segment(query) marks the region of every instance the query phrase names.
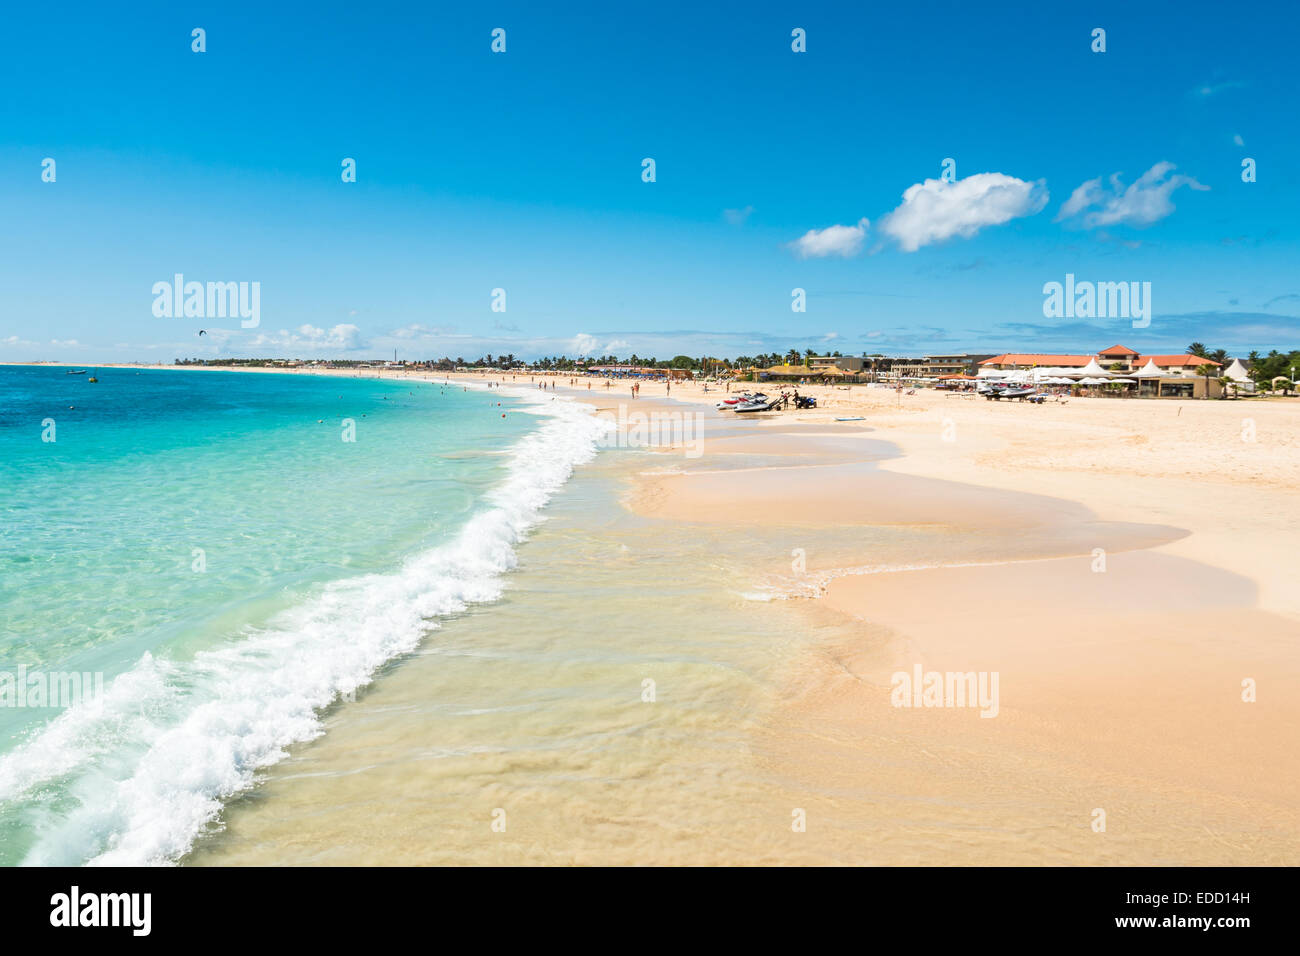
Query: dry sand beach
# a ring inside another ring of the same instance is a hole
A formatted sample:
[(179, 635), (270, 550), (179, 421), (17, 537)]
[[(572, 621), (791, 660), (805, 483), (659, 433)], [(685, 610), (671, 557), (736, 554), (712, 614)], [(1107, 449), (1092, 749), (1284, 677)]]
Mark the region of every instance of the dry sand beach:
[[(742, 419), (713, 409), (719, 389), (648, 383), (634, 402), (625, 383), (569, 390), (560, 375), (556, 391), (616, 416), (618, 407), (700, 419), (698, 457), (672, 446), (592, 467), (608, 492), (576, 475), (571, 499), (537, 534), (519, 574), (520, 604), (491, 609), (512, 633), (534, 634), (557, 657), (520, 676), (527, 690), (488, 689), (503, 676), (486, 669), (472, 679), (509, 708), (544, 685), (567, 688), (527, 719), (537, 750), (484, 771), (494, 733), (479, 725), (431, 764), (428, 704), (450, 662), (420, 657), (277, 769), (259, 793), (231, 807), (222, 830), (192, 854), (191, 863), (422, 862), (1021, 864), (1295, 864), (1300, 857), (1300, 800), (1295, 791), (1300, 733), (1300, 607), (1292, 556), (1300, 478), (1300, 401), (1160, 401), (1085, 399), (1041, 406), (891, 389), (808, 387), (820, 408)], [(699, 697), (689, 716), (673, 717), (672, 733), (646, 737), (643, 711), (610, 716), (611, 701), (582, 696), (601, 680), (634, 680), (647, 666), (595, 657), (599, 640), (676, 660), (669, 670)], [(994, 674), (998, 694), (992, 706), (896, 707), (895, 673)], [(491, 843), (462, 821), (486, 800), (528, 806), (529, 834)], [(577, 599), (612, 602), (600, 637), (571, 633)], [(577, 731), (603, 743), (559, 744)], [(535, 388), (522, 374), (504, 383)], [(469, 693), (462, 707), (487, 706)]]
[[(648, 478), (632, 497), (633, 506), (682, 521), (760, 521), (778, 509), (809, 525), (809, 571), (815, 573), (816, 528), (855, 523), (976, 525), (1009, 562), (831, 576), (818, 604), (887, 632), (888, 640), (858, 640), (822, 649), (822, 678), (791, 690), (787, 736), (774, 747), (806, 779), (834, 780), (866, 802), (883, 790), (901, 804), (877, 816), (882, 862), (1294, 863), (1300, 843), (1294, 786), (1300, 735), (1297, 594), (1289, 542), (1297, 522), (1300, 404), (1083, 400), (1040, 406), (994, 403), (927, 390), (905, 396), (886, 389), (812, 389), (825, 409), (800, 415), (810, 432), (831, 418), (862, 414), (862, 438), (889, 441), (900, 454), (862, 472), (811, 458), (802, 476), (750, 482), (737, 494), (716, 473)], [(1002, 708), (994, 721), (958, 711), (890, 707), (890, 675), (917, 665), (927, 670), (999, 672)], [(1013, 557), (1015, 544), (1043, 524), (1051, 528), (1040, 561)], [(1257, 702), (1242, 702), (1242, 682), (1250, 678), (1261, 688)], [(1090, 813), (1106, 810), (1107, 832), (1093, 833)], [(694, 389), (674, 387), (674, 397), (695, 400)], [(788, 502), (791, 484), (806, 498)]]

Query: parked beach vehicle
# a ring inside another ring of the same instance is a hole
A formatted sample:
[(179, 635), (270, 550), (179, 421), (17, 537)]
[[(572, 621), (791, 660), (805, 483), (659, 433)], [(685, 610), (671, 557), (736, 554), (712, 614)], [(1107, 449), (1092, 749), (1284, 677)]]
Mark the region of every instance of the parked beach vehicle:
[(757, 398), (762, 397), (762, 393), (753, 393), (745, 392), (716, 403), (715, 407), (721, 410), (734, 410), (737, 405), (754, 400)]
[(722, 402), (718, 403), (716, 407), (722, 410), (729, 410), (734, 411), (738, 410), (741, 406), (758, 402), (764, 402), (768, 400), (768, 396), (764, 392), (750, 393), (747, 392)]
[(757, 395), (753, 400), (736, 405), (734, 409), (737, 414), (746, 413), (771, 411), (778, 407), (783, 399), (779, 398), (770, 398), (765, 395)]

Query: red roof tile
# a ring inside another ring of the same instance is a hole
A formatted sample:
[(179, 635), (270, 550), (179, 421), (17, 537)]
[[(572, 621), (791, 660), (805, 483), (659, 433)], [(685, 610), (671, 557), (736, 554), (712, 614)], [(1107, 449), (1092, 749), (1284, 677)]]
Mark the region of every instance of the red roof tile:
[(1083, 367), (1095, 358), (1091, 355), (1065, 355), (1026, 353), (1008, 353), (996, 356), (979, 363), (983, 365), (1001, 365), (1006, 364), (1052, 366), (1066, 367), (1071, 366)]
[(1187, 354), (1176, 354), (1174, 355), (1159, 355), (1143, 356), (1143, 363), (1148, 360), (1153, 360), (1157, 366), (1194, 366), (1205, 365), (1219, 366), (1222, 364), (1209, 359)]

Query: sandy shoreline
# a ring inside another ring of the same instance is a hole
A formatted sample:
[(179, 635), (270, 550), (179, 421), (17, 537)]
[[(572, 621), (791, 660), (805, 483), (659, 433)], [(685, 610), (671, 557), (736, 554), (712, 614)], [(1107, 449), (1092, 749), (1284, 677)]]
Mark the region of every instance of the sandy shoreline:
[[(887, 789), (919, 801), (967, 802), (966, 781), (995, 779), (1008, 796), (995, 825), (948, 832), (926, 848), (908, 844), (887, 862), (1294, 863), (1300, 854), (1300, 802), (1296, 799), (1300, 612), (1287, 541), (1295, 528), (1300, 404), (1086, 400), (1040, 406), (993, 403), (929, 392), (901, 396), (885, 390), (804, 389), (823, 395), (827, 410), (798, 416), (811, 424), (852, 413), (864, 415), (864, 436), (893, 445), (900, 454), (866, 466), (834, 464), (736, 488), (718, 474), (652, 476), (632, 498), (632, 505), (677, 521), (761, 521), (775, 511), (809, 525), (809, 570), (819, 529), (858, 523), (975, 524), (989, 537), (1024, 541), (1035, 525), (1049, 524), (1058, 555), (979, 565), (831, 577), (821, 605), (890, 634), (889, 639), (824, 649), (820, 680), (802, 674), (778, 738), (819, 740), (820, 746), (785, 755), (813, 779), (879, 787), (882, 763), (889, 768)], [(999, 673), (1003, 706), (996, 721), (948, 710), (908, 710), (889, 706), (891, 674), (919, 665), (928, 670)], [(996, 835), (1031, 821), (1039, 828), (1036, 851)], [(1104, 835), (1090, 829), (1097, 808), (1109, 813)], [(1241, 700), (1247, 679), (1262, 688), (1257, 703)], [(690, 388), (674, 387), (674, 399), (706, 400)], [(757, 427), (791, 429), (785, 417)], [(790, 503), (792, 487), (810, 500)]]
[[(833, 641), (812, 641), (753, 745), (772, 775), (807, 793), (808, 844), (849, 840), (856, 860), (878, 863), (1293, 864), (1300, 860), (1300, 799), (1295, 792), (1300, 732), (1300, 592), (1294, 588), (1290, 541), (1300, 519), (1300, 401), (1159, 401), (1084, 399), (1040, 406), (989, 402), (925, 391), (903, 396), (886, 389), (809, 387), (822, 408), (739, 422), (711, 408), (720, 392), (689, 385), (646, 384), (634, 403), (626, 386), (566, 389), (566, 376), (540, 376), (579, 401), (680, 414), (699, 405), (705, 429), (698, 459), (664, 449), (627, 489), (624, 506), (650, 521), (729, 528), (736, 537), (775, 521), (799, 528), (809, 576), (876, 560), (869, 547), (853, 555), (857, 528), (931, 528), (967, 543), (915, 569), (826, 574), (805, 608), (810, 635), (822, 620), (838, 622)], [(997, 673), (1001, 699), (993, 720), (973, 709), (892, 707), (892, 674), (923, 671)], [(401, 373), (314, 370), (296, 373), (395, 378)], [(417, 373), (413, 381), (484, 380), (484, 376)], [(1243, 680), (1257, 684), (1257, 701), (1243, 702)], [(861, 638), (843, 638), (845, 621), (860, 624)], [(528, 387), (528, 375), (495, 377)], [(834, 565), (824, 556), (834, 538)]]

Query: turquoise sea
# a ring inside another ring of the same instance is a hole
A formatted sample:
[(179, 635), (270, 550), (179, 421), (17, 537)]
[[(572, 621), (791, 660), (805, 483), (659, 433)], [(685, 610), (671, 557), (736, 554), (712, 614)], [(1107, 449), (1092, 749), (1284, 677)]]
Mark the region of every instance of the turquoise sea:
[[(319, 736), (322, 713), (366, 684), (386, 662), (415, 648), (441, 618), (500, 597), (502, 575), (515, 565), (514, 549), (576, 465), (590, 458), (606, 426), (575, 403), (509, 390), (470, 390), (426, 382), (214, 371), (99, 369), (97, 383), (55, 367), (0, 367), (0, 864), (162, 864), (182, 857), (230, 796), (248, 789), (258, 771), (280, 761), (289, 745)], [(75, 701), (23, 698), (18, 684), (51, 686), (73, 674), (101, 677), (102, 693), (88, 680)]]

